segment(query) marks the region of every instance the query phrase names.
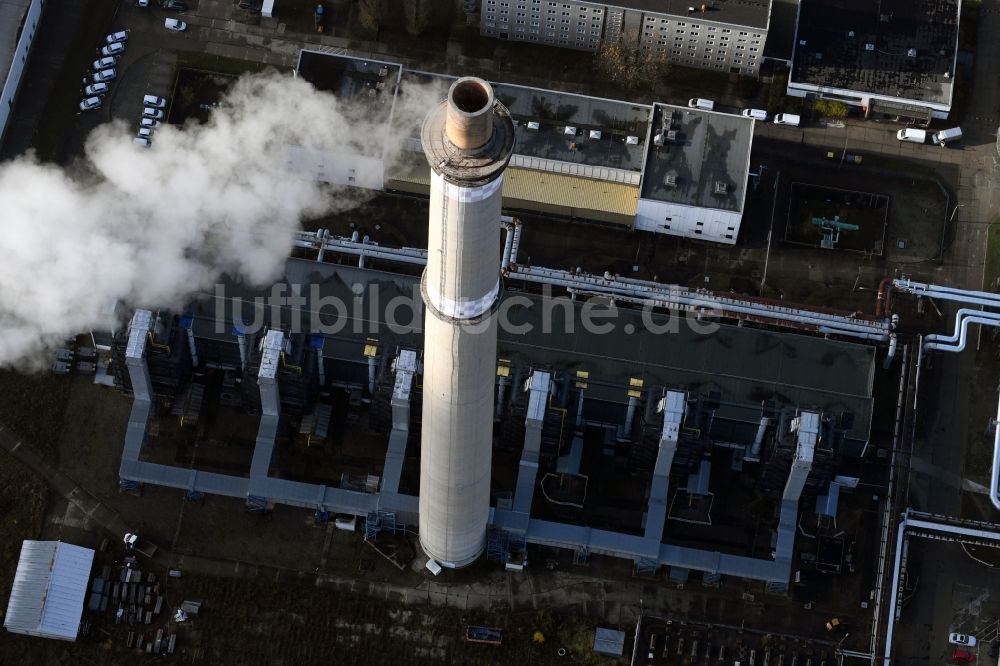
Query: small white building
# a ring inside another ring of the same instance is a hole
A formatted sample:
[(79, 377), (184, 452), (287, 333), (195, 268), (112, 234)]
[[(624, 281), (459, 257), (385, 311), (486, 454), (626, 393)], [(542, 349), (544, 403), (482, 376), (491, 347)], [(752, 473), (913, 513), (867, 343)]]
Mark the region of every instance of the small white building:
[(658, 104), (654, 108), (635, 226), (638, 230), (681, 236), (733, 245), (737, 239), (742, 218), (749, 174), (749, 162), (754, 120), (738, 115)]
[(44, 541), (24, 540), (4, 621), (4, 627), (12, 633), (71, 641), (76, 641), (81, 619), (95, 552), (94, 550), (57, 541)]

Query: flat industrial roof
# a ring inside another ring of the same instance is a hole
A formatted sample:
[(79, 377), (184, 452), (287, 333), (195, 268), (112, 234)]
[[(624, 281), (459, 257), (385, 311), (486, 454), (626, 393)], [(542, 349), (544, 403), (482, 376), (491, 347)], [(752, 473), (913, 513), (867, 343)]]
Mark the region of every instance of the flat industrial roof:
[(951, 101), (954, 83), (954, 66), (958, 45), (959, 23), (959, 0), (881, 0), (877, 3), (866, 3), (853, 0), (801, 0), (791, 82), (868, 93), (910, 100), (947, 104)]
[[(647, 326), (642, 312), (620, 308), (618, 319), (601, 319), (616, 323), (610, 332), (587, 331), (580, 320), (583, 301), (564, 302), (548, 309), (539, 296), (513, 291), (506, 297), (528, 297), (533, 305), (501, 306), (513, 327), (498, 329), (498, 348), (505, 357), (536, 366), (563, 369), (585, 369), (590, 373), (588, 399), (624, 404), (630, 376), (645, 376), (647, 386), (666, 386), (706, 394), (715, 390), (721, 395), (720, 417), (749, 422), (759, 421), (762, 401), (768, 400), (835, 413), (850, 412), (855, 417), (847, 437), (863, 441), (868, 438), (871, 419), (874, 364), (873, 347), (812, 336), (721, 324), (714, 332), (700, 333), (681, 320), (675, 332), (652, 332)], [(308, 312), (316, 298), (333, 297), (352, 304), (355, 292), (364, 294), (363, 303), (341, 316), (343, 328), (327, 338), (324, 355), (365, 362), (361, 354), (366, 338), (375, 334), (384, 349), (400, 345), (423, 348), (421, 325), (405, 333), (395, 334), (386, 324), (386, 311), (395, 296), (405, 296), (420, 308), (419, 277), (293, 258), (287, 261), (282, 283), (301, 286)], [(271, 287), (257, 289), (223, 279), (227, 296), (239, 296), (249, 308), (256, 296), (268, 297)], [(198, 319), (219, 317), (209, 294), (186, 310)], [(394, 320), (404, 325), (413, 317), (409, 307), (394, 309)], [(197, 334), (236, 342), (228, 332), (215, 337), (205, 325), (196, 327)], [(325, 307), (323, 321), (328, 325), (338, 319), (335, 308)], [(360, 320), (380, 322), (377, 334), (359, 324)], [(373, 284), (379, 284), (377, 303), (371, 298)], [(532, 326), (527, 334), (517, 330), (523, 323)], [(666, 321), (657, 315), (652, 320), (660, 326)], [(572, 312), (572, 329), (565, 318)], [(243, 320), (253, 320), (248, 309)], [(225, 317), (233, 316), (227, 307)]]
[(5, 85), (16, 51), (17, 43), (22, 21), (32, 0), (0, 0), (0, 90)]
[(389, 117), (397, 83), (402, 67), (398, 64), (339, 55), (331, 58), (331, 54), (304, 49), (300, 52), (297, 70), (299, 75), (318, 89), (332, 93), (339, 99), (363, 103), (372, 120), (378, 122)]
[[(515, 152), (521, 155), (635, 171), (642, 170), (645, 136), (651, 110), (649, 106), (555, 91), (497, 83), (493, 83), (496, 98), (506, 106), (516, 122)], [(538, 129), (529, 128), (528, 122), (538, 123)], [(628, 136), (634, 137), (635, 143), (627, 143)], [(591, 137), (591, 131), (599, 132), (600, 136)], [(568, 134), (568, 127), (574, 130), (572, 134)]]
[[(738, 212), (742, 210), (748, 176), (748, 163), (754, 122), (744, 116), (655, 104), (648, 158), (642, 186), (641, 198), (692, 206)], [(655, 136), (663, 130), (677, 133), (665, 136), (661, 145), (656, 145)]]
[[(526, 157), (636, 172), (642, 171), (645, 138), (651, 106), (491, 81), (496, 99), (507, 107), (515, 124), (515, 154)], [(433, 73), (405, 71), (399, 88), (404, 92), (409, 85), (440, 85), (442, 99), (446, 89), (456, 77)], [(602, 177), (582, 172), (576, 175), (587, 177)], [(576, 128), (572, 134), (567, 133), (567, 128)], [(528, 123), (537, 123), (538, 127), (529, 127)], [(601, 133), (592, 137), (591, 130)]]
[[(695, 19), (740, 25), (763, 29), (767, 28), (770, 11), (771, 0), (616, 0), (606, 4), (624, 8), (680, 16), (685, 16)], [(696, 9), (692, 12), (688, 9), (692, 7)], [(705, 6), (705, 12), (700, 10)]]

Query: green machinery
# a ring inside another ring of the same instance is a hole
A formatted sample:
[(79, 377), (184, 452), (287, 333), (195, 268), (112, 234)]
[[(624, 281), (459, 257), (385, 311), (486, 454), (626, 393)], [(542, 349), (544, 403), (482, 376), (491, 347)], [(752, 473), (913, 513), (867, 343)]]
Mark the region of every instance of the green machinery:
[(813, 217), (810, 222), (821, 229), (823, 233), (823, 237), (821, 241), (821, 247), (827, 249), (833, 249), (838, 242), (841, 231), (855, 231), (859, 230), (860, 226), (842, 221), (838, 215), (831, 219), (819, 217)]

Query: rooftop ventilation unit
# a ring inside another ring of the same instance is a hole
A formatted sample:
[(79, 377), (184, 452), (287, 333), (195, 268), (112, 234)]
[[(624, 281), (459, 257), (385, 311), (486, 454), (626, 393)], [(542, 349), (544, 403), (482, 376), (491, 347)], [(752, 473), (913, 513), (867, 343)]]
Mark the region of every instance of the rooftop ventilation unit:
[(666, 139), (672, 141), (676, 141), (678, 137), (678, 130), (668, 130), (666, 133)]
[(870, 42), (869, 42), (865, 44), (865, 50), (868, 51), (874, 51), (875, 49), (875, 44)]
[(638, 145), (640, 139), (636, 136), (631, 136), (631, 135), (626, 137), (626, 144), (629, 145)]
[(719, 195), (723, 195), (727, 194), (728, 190), (728, 185), (725, 183), (720, 181), (716, 181), (714, 188), (714, 194)]
[(570, 136), (576, 136), (577, 132), (577, 127), (567, 126), (564, 129), (564, 134)]
[(599, 130), (590, 130), (589, 133), (589, 138), (592, 139), (596, 140), (600, 140), (602, 136), (602, 132)]
[(667, 174), (664, 179), (664, 184), (669, 187), (676, 187), (677, 183), (677, 174)]
[(661, 131), (656, 133), (654, 137), (654, 145), (659, 146), (663, 146), (666, 140), (665, 132)]
[(911, 58), (915, 58), (917, 55), (917, 50), (914, 48), (909, 48), (907, 52), (907, 56)]
[(539, 130), (540, 126), (539, 122), (533, 121), (529, 121), (527, 124), (527, 129), (535, 131)]
[(850, 30), (847, 35), (851, 38), (855, 37), (855, 32), (854, 30)]
[(801, 46), (805, 46), (807, 45), (807, 41), (803, 39), (804, 40), (799, 40), (799, 45)]

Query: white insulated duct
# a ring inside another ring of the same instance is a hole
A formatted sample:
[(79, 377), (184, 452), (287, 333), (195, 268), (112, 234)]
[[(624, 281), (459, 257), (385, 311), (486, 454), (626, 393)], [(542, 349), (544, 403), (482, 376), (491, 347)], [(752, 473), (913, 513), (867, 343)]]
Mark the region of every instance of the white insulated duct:
[(491, 86), (481, 79), (468, 77), (453, 82), (446, 100), (428, 114), (421, 131), (422, 146), (432, 170), (427, 265), (421, 281), (421, 293), (427, 309), (425, 326), (419, 507), (419, 539), (425, 554), (445, 567), (462, 567), (474, 561), (485, 548), (489, 506), (496, 364), (496, 309), (499, 303), (501, 249), (500, 234), (502, 177), (513, 150), (514, 128), (507, 110), (495, 100)]
[(262, 414), (277, 417), (280, 413), (280, 401), (278, 383), (278, 372), (281, 361), (281, 356), (284, 346), (284, 333), (278, 330), (269, 330), (261, 344), (261, 358), (258, 373), (258, 384), (260, 395)]
[(125, 359), (132, 387), (133, 396), (137, 400), (150, 401), (152, 397), (152, 386), (147, 364), (145, 358), (145, 348), (152, 328), (153, 314), (150, 310), (139, 309), (134, 312), (129, 328)]
[(820, 421), (818, 413), (803, 411), (792, 421), (792, 428), (797, 434), (797, 443), (791, 469), (783, 494), (782, 501), (789, 501), (798, 503), (812, 467), (816, 444), (818, 443)]

